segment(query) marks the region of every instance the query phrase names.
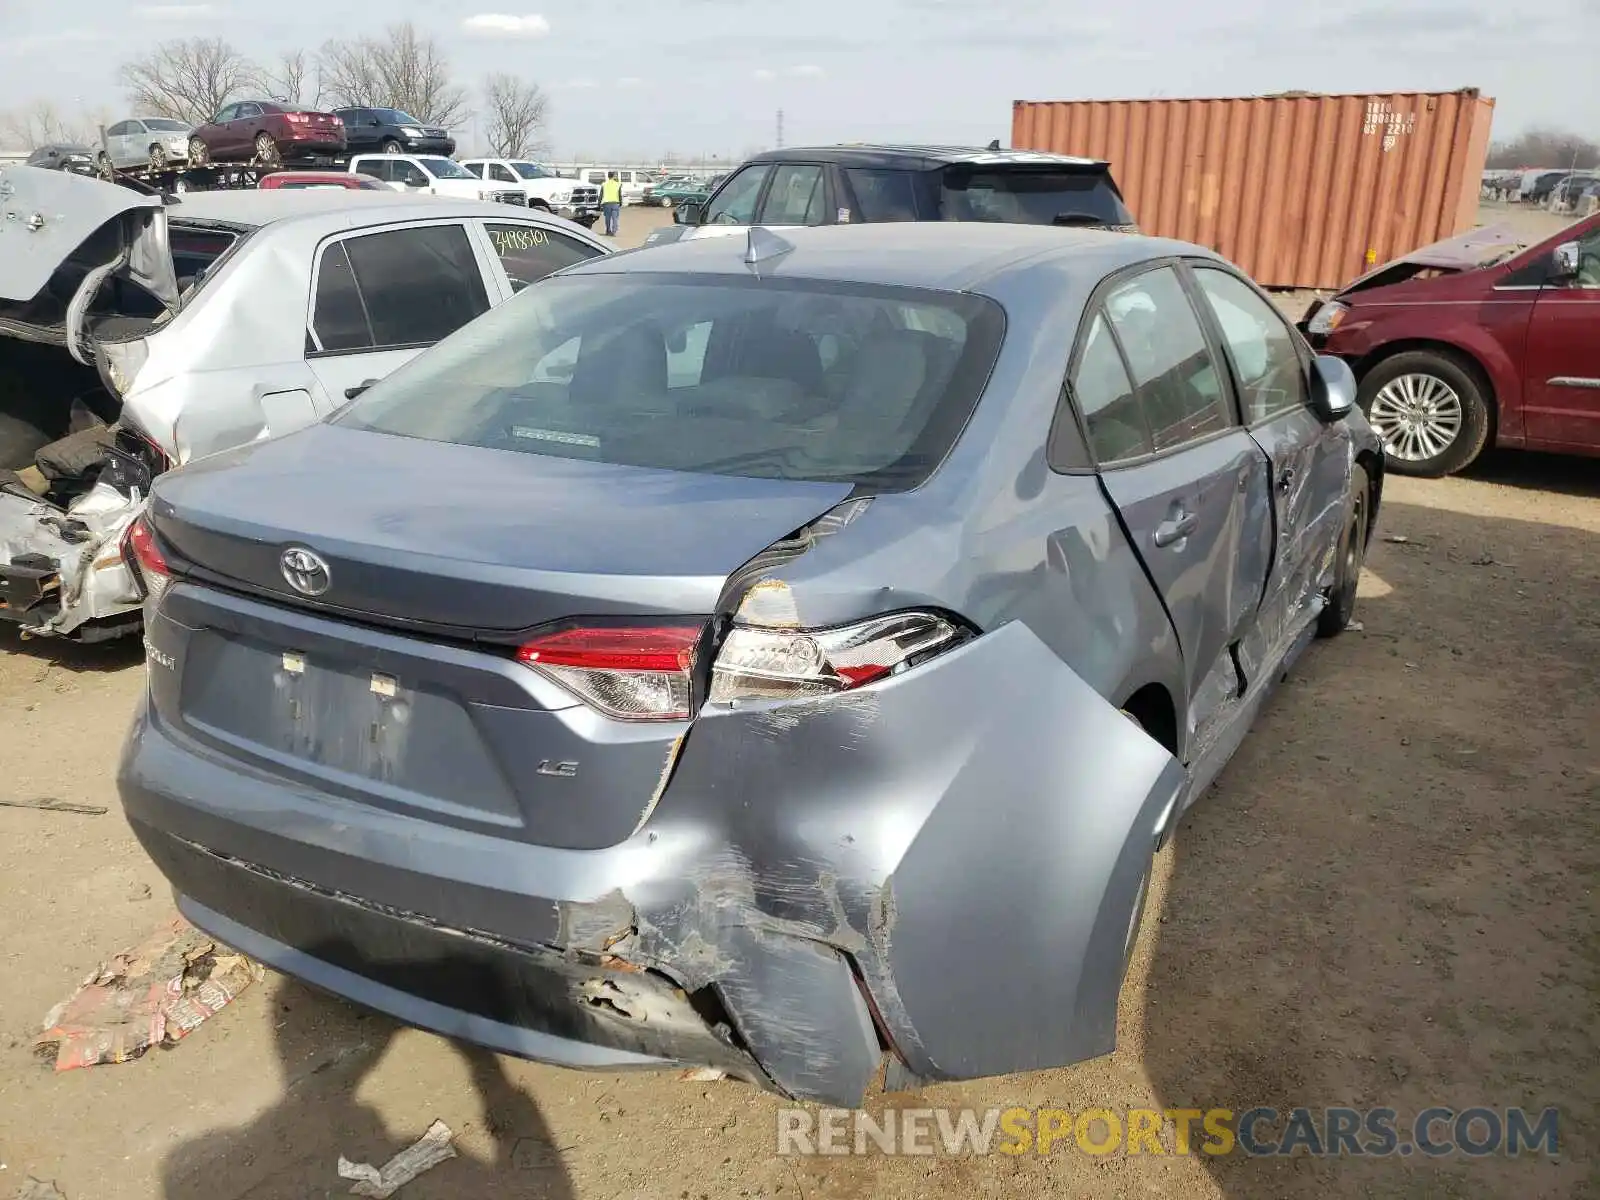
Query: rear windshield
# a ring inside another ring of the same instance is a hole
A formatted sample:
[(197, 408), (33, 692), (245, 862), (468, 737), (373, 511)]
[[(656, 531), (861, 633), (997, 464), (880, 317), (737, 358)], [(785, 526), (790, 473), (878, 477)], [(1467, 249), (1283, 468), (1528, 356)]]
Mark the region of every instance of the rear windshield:
[(168, 119), (146, 118), (143, 122), (147, 130), (166, 132), (188, 132), (191, 127), (181, 122)]
[(1103, 172), (1039, 169), (997, 171), (983, 168), (951, 167), (944, 170), (941, 181), (940, 216), (945, 220), (989, 221), (1009, 223), (1131, 225), (1134, 221)]
[(518, 452), (699, 473), (851, 483), (879, 491), (908, 489), (921, 483), (947, 454), (977, 403), (1002, 341), (1004, 320), (998, 304), (978, 296), (921, 290), (754, 278), (624, 274), (550, 278), (473, 322), (374, 387), (331, 419), (334, 423), (390, 434)]

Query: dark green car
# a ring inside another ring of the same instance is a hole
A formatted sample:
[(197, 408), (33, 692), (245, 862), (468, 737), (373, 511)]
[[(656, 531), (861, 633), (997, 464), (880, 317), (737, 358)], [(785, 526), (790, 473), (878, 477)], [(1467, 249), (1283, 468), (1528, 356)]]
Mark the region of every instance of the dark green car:
[(666, 181), (652, 186), (649, 193), (650, 201), (658, 206), (671, 208), (686, 202), (704, 204), (723, 177), (719, 176), (708, 180), (679, 179)]

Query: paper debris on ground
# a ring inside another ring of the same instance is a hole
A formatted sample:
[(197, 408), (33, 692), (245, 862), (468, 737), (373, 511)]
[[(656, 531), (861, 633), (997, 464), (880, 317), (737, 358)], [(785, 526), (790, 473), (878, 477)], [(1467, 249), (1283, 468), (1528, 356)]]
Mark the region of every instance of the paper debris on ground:
[(20, 1190), (16, 1193), (15, 1200), (66, 1200), (65, 1195), (51, 1182), (42, 1181), (30, 1176), (24, 1182)]
[(121, 1063), (137, 1057), (154, 1045), (176, 1043), (224, 1007), (264, 974), (262, 967), (246, 957), (228, 951), (178, 917), (136, 947), (117, 954), (83, 981), (77, 991), (47, 1014), (37, 1047), (56, 1046), (55, 1069), (61, 1071), (103, 1063)]
[(339, 1177), (357, 1181), (351, 1189), (352, 1194), (384, 1200), (413, 1179), (442, 1162), (455, 1157), (457, 1153), (451, 1143), (453, 1133), (444, 1122), (436, 1119), (417, 1142), (394, 1156), (381, 1169), (366, 1163), (353, 1163), (340, 1155), (337, 1166)]
[(680, 1080), (687, 1081), (708, 1082), (727, 1078), (725, 1071), (712, 1067), (701, 1067), (687, 1070), (680, 1075)]

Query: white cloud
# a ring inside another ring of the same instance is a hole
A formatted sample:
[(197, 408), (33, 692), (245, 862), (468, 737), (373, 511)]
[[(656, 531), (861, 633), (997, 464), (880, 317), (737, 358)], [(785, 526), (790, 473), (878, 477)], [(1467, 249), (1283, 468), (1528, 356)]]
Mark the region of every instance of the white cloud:
[(617, 82), (618, 86), (622, 88), (636, 88), (644, 85), (644, 80), (639, 77), (633, 76), (621, 77)]
[(803, 64), (789, 68), (786, 74), (795, 78), (823, 78), (827, 74), (823, 68), (814, 64)]
[(758, 68), (752, 72), (752, 78), (758, 81), (766, 82), (776, 78), (776, 73), (770, 69), (762, 68)]
[(163, 4), (142, 6), (136, 10), (137, 14), (145, 19), (159, 21), (176, 21), (197, 19), (216, 15), (215, 5), (204, 3), (200, 4)]
[(591, 79), (582, 78), (566, 81), (555, 85), (558, 89), (571, 90), (587, 90), (597, 88), (597, 83)]
[(550, 24), (544, 16), (537, 14), (516, 15), (493, 13), (480, 13), (465, 18), (462, 22), (462, 29), (467, 33), (482, 36), (499, 36), (531, 38), (544, 36), (550, 32)]

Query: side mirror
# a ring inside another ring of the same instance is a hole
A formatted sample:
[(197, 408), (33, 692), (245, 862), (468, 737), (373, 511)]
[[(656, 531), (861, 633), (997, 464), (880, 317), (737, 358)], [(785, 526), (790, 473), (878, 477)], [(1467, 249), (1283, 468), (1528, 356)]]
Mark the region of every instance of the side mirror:
[(1317, 355), (1314, 360), (1310, 379), (1311, 407), (1321, 420), (1330, 423), (1344, 419), (1355, 408), (1358, 386), (1353, 371), (1343, 359), (1332, 355)]
[(345, 389), (344, 395), (347, 400), (353, 400), (362, 394), (372, 386), (380, 381), (376, 378), (369, 378), (357, 385)]
[(687, 201), (678, 205), (674, 211), (673, 220), (675, 224), (684, 225), (699, 225), (702, 212), (702, 206), (699, 202)]
[(1568, 282), (1577, 278), (1580, 272), (1580, 244), (1575, 241), (1560, 244), (1555, 249), (1552, 256), (1552, 270), (1551, 277), (1553, 282)]

